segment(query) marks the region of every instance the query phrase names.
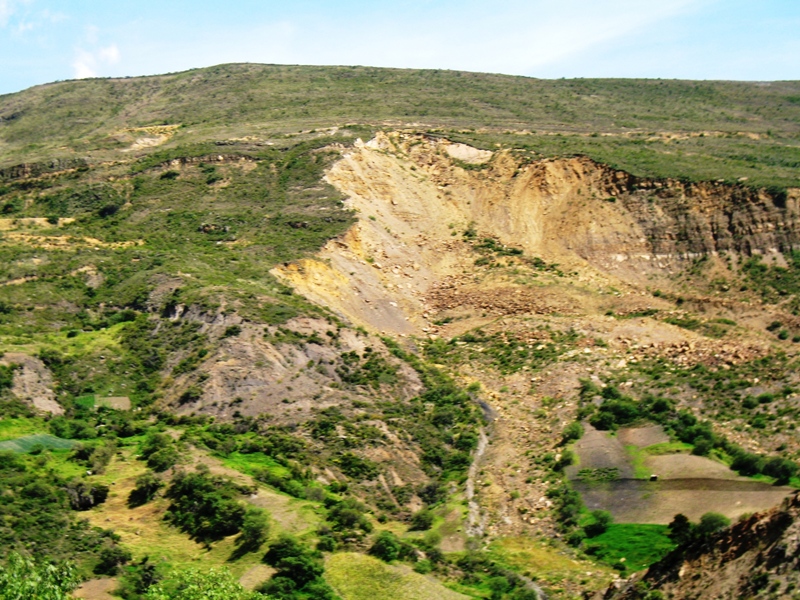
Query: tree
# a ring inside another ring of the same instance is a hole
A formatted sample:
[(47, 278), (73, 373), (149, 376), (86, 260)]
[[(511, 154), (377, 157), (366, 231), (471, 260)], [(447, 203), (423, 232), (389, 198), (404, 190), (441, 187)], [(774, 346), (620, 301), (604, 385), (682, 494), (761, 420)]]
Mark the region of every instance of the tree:
[(764, 474), (776, 479), (775, 485), (784, 485), (789, 483), (790, 479), (796, 475), (798, 471), (798, 465), (790, 460), (779, 457), (772, 457), (765, 463), (763, 470)]
[(267, 513), (261, 509), (252, 507), (247, 509), (243, 519), (240, 534), (237, 538), (235, 544), (244, 552), (250, 552), (258, 550), (267, 539), (269, 535), (270, 527), (270, 522)]
[(0, 565), (0, 599), (5, 600), (70, 600), (72, 591), (77, 587), (79, 580), (76, 570), (70, 563), (53, 564), (49, 563), (38, 563), (13, 551), (9, 556), (6, 565)]
[(411, 530), (422, 531), (430, 529), (434, 521), (434, 516), (431, 511), (422, 509), (414, 514), (411, 519)]
[(391, 562), (399, 557), (401, 546), (400, 542), (397, 537), (393, 533), (386, 531), (382, 531), (378, 536), (375, 542), (368, 552), (386, 562)]
[(188, 569), (177, 573), (151, 587), (144, 596), (144, 600), (267, 600), (264, 595), (254, 592), (248, 592), (231, 574), (227, 569), (214, 569), (204, 572), (194, 569)]
[(668, 526), (668, 536), (673, 543), (680, 545), (684, 545), (690, 542), (694, 536), (694, 529), (695, 527), (685, 515), (679, 513), (675, 515), (672, 521)]
[(156, 474), (151, 471), (147, 471), (136, 479), (136, 486), (129, 495), (128, 502), (128, 506), (132, 508), (143, 505), (153, 499), (158, 491), (163, 485), (163, 483)]

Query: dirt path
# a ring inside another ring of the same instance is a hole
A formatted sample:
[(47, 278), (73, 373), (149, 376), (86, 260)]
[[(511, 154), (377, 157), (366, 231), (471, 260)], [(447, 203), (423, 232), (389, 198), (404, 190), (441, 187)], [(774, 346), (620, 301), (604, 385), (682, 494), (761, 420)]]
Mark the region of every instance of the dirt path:
[(481, 428), (479, 435), (478, 445), (476, 449), (473, 461), (469, 468), (468, 477), (466, 484), (466, 496), (468, 503), (468, 512), (467, 535), (475, 537), (480, 537), (484, 536), (487, 517), (482, 512), (475, 496), (475, 483), (480, 466), (481, 461), (486, 451), (489, 441), (485, 431)]

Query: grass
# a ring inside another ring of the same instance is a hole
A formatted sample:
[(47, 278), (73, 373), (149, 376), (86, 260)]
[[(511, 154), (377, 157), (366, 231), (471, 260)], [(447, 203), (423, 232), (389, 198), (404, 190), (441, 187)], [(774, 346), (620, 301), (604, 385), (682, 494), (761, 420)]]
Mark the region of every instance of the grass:
[(648, 453), (644, 450), (635, 445), (626, 445), (625, 449), (631, 460), (631, 464), (634, 471), (634, 477), (637, 479), (649, 479), (651, 474), (645, 465), (645, 461)]
[(109, 497), (105, 503), (85, 514), (93, 525), (113, 529), (122, 539), (122, 544), (132, 552), (135, 561), (148, 556), (153, 563), (163, 562), (174, 568), (220, 566), (225, 565), (238, 577), (259, 563), (263, 553), (251, 553), (234, 562), (227, 562), (235, 550), (234, 535), (208, 547), (193, 540), (176, 528), (167, 524), (163, 519), (169, 504), (168, 500), (160, 498), (135, 508), (129, 508), (127, 504), (128, 496), (135, 486), (135, 479), (146, 471), (144, 462), (135, 460), (131, 451), (125, 450), (122, 458), (115, 457), (102, 475), (96, 476), (92, 480), (111, 486)]
[(406, 600), (429, 600), (433, 598), (444, 600), (460, 600), (468, 597), (448, 589), (434, 578), (416, 573), (406, 565), (390, 565), (368, 555), (349, 552), (333, 554), (325, 560), (325, 579), (344, 600), (373, 600), (377, 598), (402, 598)]
[(586, 541), (586, 551), (603, 563), (628, 573), (639, 571), (659, 560), (675, 547), (667, 536), (667, 527), (662, 525), (638, 524), (611, 524), (604, 533)]
[(22, 417), (20, 418), (4, 418), (0, 419), (0, 441), (12, 440), (23, 436), (39, 434), (47, 430), (47, 426), (41, 418), (28, 418)]
[(256, 453), (242, 454), (235, 451), (222, 459), (223, 464), (244, 474), (252, 476), (259, 470), (266, 469), (278, 477), (289, 477), (290, 473), (289, 469), (279, 463), (272, 458), (262, 453)]
[[(166, 155), (176, 146), (193, 144), (198, 154), (236, 151), (236, 146), (214, 147), (208, 140), (237, 138), (257, 132), (279, 144), (302, 130), (307, 138), (320, 135), (319, 128), (349, 124), (351, 133), (366, 136), (370, 124), (419, 122), (430, 128), (459, 131), (464, 141), (492, 147), (494, 143), (528, 147), (543, 155), (585, 154), (640, 174), (734, 180), (742, 176), (784, 185), (796, 184), (800, 153), (797, 142), (800, 106), (790, 100), (800, 93), (798, 82), (776, 82), (767, 86), (744, 82), (587, 79), (551, 80), (454, 71), (385, 69), (362, 67), (317, 67), (231, 64), (161, 76), (124, 79), (95, 79), (51, 84), (0, 97), (0, 114), (18, 116), (3, 125), (0, 164), (55, 158), (118, 156), (139, 134), (121, 140), (117, 134), (125, 128), (167, 123), (179, 125), (170, 141), (157, 151)], [(676, 139), (660, 132), (678, 133)]]
[[(489, 547), (489, 553), (492, 558), (518, 572), (548, 585), (561, 585), (566, 581), (589, 586), (596, 589), (604, 588), (612, 577), (612, 573), (609, 569), (571, 558), (544, 541), (522, 536), (501, 539), (493, 542)], [(591, 578), (587, 578), (587, 572), (592, 572)]]
[(649, 456), (683, 453), (688, 453), (692, 451), (693, 447), (691, 444), (676, 441), (674, 442), (666, 442), (652, 445), (642, 449), (642, 452)]

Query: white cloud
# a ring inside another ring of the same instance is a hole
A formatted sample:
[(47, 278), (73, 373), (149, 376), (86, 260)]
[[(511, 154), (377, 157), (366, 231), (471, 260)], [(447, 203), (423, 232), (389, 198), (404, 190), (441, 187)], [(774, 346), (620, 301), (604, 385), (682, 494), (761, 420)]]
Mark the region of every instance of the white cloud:
[(0, 27), (4, 27), (9, 23), (10, 18), (13, 14), (15, 9), (13, 0), (0, 0)]
[[(12, 16), (21, 19), (29, 16), (29, 11), (19, 11), (20, 8), (31, 4), (34, 0), (0, 0), (0, 28), (5, 28), (11, 24), (12, 26)], [(34, 28), (34, 23), (29, 22), (21, 22), (12, 29), (13, 33), (21, 34)]]
[(116, 44), (113, 44), (105, 48), (100, 49), (97, 54), (99, 60), (107, 64), (112, 65), (118, 63), (120, 59), (120, 53), (118, 48)]
[(81, 79), (86, 78), (97, 77), (102, 66), (110, 66), (119, 62), (122, 57), (116, 43), (109, 46), (98, 49), (93, 52), (87, 51), (83, 49), (78, 49), (74, 60), (72, 64), (75, 78)]
[(59, 12), (53, 12), (48, 9), (41, 12), (41, 17), (51, 23), (56, 24), (68, 19), (68, 17), (66, 14)]
[(79, 79), (97, 77), (96, 66), (97, 61), (93, 54), (82, 50), (79, 50), (72, 64), (74, 72), (75, 78)]

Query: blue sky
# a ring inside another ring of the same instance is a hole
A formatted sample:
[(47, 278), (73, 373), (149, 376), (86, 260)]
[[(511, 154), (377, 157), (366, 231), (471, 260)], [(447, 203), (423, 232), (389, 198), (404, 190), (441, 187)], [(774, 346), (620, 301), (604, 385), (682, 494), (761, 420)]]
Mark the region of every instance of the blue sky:
[(162, 73), (231, 62), (364, 65), (394, 67), (457, 69), (545, 77), (630, 77), (757, 80), (800, 79), (800, 0), (507, 0), (500, 2), (465, 0), (338, 0), (242, 0), (229, 2), (198, 0), (104, 0), (0, 0), (0, 95), (49, 81), (96, 76), (128, 76)]

